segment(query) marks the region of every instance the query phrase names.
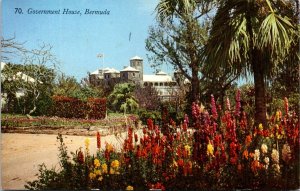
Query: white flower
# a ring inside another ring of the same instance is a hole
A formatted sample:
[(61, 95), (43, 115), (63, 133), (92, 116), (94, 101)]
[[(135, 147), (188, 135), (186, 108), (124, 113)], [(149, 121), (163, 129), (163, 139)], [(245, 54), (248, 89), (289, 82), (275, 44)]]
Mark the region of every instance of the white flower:
[(274, 171), (277, 173), (280, 173), (280, 168), (279, 164), (273, 164)]
[(271, 156), (274, 163), (279, 163), (279, 153), (276, 149), (272, 149), (272, 153)]
[(284, 144), (283, 146), (282, 153), (282, 159), (286, 162), (288, 162), (291, 158), (291, 153), (290, 146), (288, 144)]
[(260, 153), (259, 149), (256, 149), (254, 152), (254, 160), (255, 160), (259, 161)]
[(264, 154), (268, 152), (268, 148), (266, 144), (262, 144), (261, 147), (262, 154), (263, 152)]
[(269, 163), (269, 157), (265, 157), (264, 159), (265, 165), (265, 169), (268, 169)]

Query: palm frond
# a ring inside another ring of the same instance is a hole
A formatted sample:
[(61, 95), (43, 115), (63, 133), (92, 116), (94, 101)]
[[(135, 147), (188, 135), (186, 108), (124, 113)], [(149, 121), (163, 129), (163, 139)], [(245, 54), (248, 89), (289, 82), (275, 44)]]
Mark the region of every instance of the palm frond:
[(259, 30), (256, 42), (255, 40), (255, 44), (260, 50), (269, 49), (271, 52), (271, 57), (277, 59), (283, 58), (287, 54), (289, 49), (291, 45), (291, 41), (292, 41), (291, 35), (295, 29), (294, 28), (290, 21), (287, 17), (282, 17), (274, 12), (271, 12), (263, 21), (259, 29)]

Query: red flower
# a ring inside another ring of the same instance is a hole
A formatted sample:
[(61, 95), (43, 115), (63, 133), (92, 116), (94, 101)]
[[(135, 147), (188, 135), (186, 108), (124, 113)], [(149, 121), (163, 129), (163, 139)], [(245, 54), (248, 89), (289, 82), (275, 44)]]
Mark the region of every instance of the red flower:
[(147, 119), (147, 126), (149, 130), (153, 130), (153, 128), (154, 128), (152, 119)]
[(183, 159), (179, 159), (177, 162), (177, 163), (179, 167), (183, 167), (184, 165), (184, 163)]
[(100, 149), (101, 147), (101, 139), (100, 134), (101, 133), (97, 132), (97, 148)]
[(79, 163), (82, 164), (84, 163), (84, 156), (82, 151), (80, 150), (78, 153), (77, 158)]

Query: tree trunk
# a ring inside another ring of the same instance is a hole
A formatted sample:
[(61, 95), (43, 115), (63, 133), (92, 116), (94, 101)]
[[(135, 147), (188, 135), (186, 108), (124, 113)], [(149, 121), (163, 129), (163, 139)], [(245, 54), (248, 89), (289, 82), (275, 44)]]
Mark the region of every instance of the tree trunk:
[(263, 53), (256, 49), (254, 45), (254, 37), (252, 24), (251, 20), (253, 11), (255, 7), (254, 5), (254, 1), (249, 1), (247, 5), (248, 6), (248, 10), (246, 13), (247, 27), (247, 31), (249, 35), (249, 53), (248, 51), (249, 58), (249, 62), (252, 67), (254, 77), (255, 93), (255, 126), (256, 126), (261, 123), (262, 123), (265, 128), (266, 126), (266, 109), (265, 88), (265, 84), (264, 80), (265, 74), (263, 65), (267, 63), (264, 63), (265, 60), (263, 58)]
[(192, 85), (191, 89), (192, 93), (191, 96), (192, 100), (190, 101), (195, 102), (197, 103), (200, 99), (200, 92), (199, 83), (198, 70), (192, 69), (192, 80), (191, 85)]
[(266, 111), (265, 84), (264, 78), (265, 76), (263, 67), (264, 61), (262, 57), (262, 53), (256, 49), (252, 52), (255, 53), (251, 56), (253, 56), (252, 64), (253, 68), (254, 79), (255, 89), (255, 124), (256, 126), (261, 123), (265, 128), (266, 126)]

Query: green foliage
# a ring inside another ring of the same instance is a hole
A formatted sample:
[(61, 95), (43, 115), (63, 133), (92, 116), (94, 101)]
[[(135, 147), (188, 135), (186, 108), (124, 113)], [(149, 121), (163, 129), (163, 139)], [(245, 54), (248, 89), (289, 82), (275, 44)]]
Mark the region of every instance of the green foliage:
[(271, 78), (280, 65), (286, 65), (291, 64), (285, 61), (292, 60), (285, 57), (290, 57), (295, 58), (297, 52), (292, 49), (294, 42), (299, 42), (299, 31), (297, 25), (299, 19), (294, 19), (295, 15), (286, 13), (291, 12), (295, 12), (291, 2), (286, 4), (281, 1), (267, 1), (225, 1), (221, 2), (217, 9), (215, 17), (213, 21), (210, 36), (208, 42), (205, 46), (202, 56), (208, 64), (206, 68), (213, 72), (215, 68), (226, 68), (230, 71), (242, 76), (246, 76), (252, 73), (254, 78), (255, 96), (255, 123), (266, 123), (266, 88), (265, 86), (266, 80)]
[(103, 93), (101, 88), (99, 87), (81, 86), (73, 76), (67, 76), (63, 74), (59, 76), (54, 88), (54, 95), (61, 96), (71, 97), (81, 99), (79, 100), (87, 101), (87, 99), (92, 97), (96, 97), (100, 98), (103, 97)]
[[(55, 74), (54, 70), (43, 65), (24, 65), (6, 64), (2, 72), (1, 84), (2, 92), (7, 95), (6, 100), (5, 112), (15, 113), (39, 115), (46, 115), (48, 111), (52, 104), (51, 99), (53, 89)], [(17, 92), (24, 93), (20, 96), (17, 96)]]
[(156, 122), (160, 122), (161, 120), (161, 112), (159, 111), (149, 111), (144, 109), (140, 109), (138, 112), (138, 113), (140, 120), (144, 123), (142, 124), (146, 124), (147, 120), (147, 119), (151, 119)]
[(125, 113), (130, 112), (135, 112), (139, 105), (136, 100), (133, 93), (134, 91), (135, 85), (134, 85), (130, 83), (125, 83), (121, 84), (117, 84), (114, 88), (113, 92), (109, 95), (108, 99), (109, 103), (109, 108), (114, 111), (121, 111)]

